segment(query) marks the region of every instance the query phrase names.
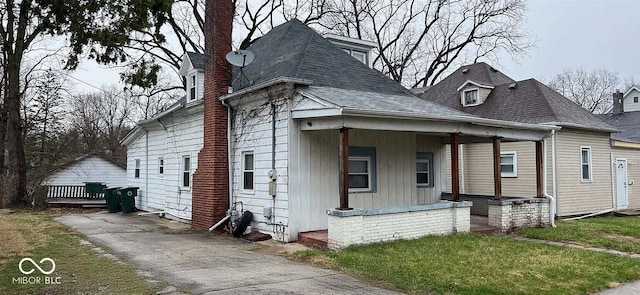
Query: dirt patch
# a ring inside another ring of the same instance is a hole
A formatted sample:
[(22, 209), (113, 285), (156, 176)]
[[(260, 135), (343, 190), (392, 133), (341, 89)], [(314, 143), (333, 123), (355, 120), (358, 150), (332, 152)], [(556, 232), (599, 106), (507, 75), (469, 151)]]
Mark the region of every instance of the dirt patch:
[(606, 237), (612, 239), (619, 241), (626, 242), (640, 242), (640, 238), (635, 237), (631, 236), (622, 235), (614, 234), (605, 234)]

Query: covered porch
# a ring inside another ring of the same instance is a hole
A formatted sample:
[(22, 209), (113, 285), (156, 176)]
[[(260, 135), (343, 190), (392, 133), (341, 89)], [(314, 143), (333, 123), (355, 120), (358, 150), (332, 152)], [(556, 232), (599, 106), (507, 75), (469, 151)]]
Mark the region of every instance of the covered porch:
[[(500, 144), (504, 141), (529, 141), (536, 146), (537, 177), (536, 182), (537, 197), (544, 201), (542, 173), (542, 141), (554, 127), (480, 119), (476, 122), (459, 122), (454, 118), (433, 119), (362, 115), (350, 115), (323, 117), (294, 117), (297, 130), (298, 158), (299, 179), (290, 179), (300, 183), (301, 189), (291, 193), (300, 196), (299, 203), (291, 207), (300, 223), (295, 234), (301, 239), (311, 236), (320, 237), (326, 232), (328, 246), (334, 250), (351, 245), (398, 239), (414, 238), (431, 234), (444, 234), (470, 231), (472, 227), (470, 210), (473, 203), (461, 199), (459, 180), (458, 147), (461, 143), (493, 142), (494, 196), (496, 209), (484, 225), (479, 224), (486, 219), (475, 218), (477, 228), (484, 230), (514, 225), (510, 212), (518, 211), (517, 216), (526, 215), (533, 211), (540, 212), (540, 208), (533, 210), (512, 210), (514, 203), (503, 200), (501, 185)], [(443, 192), (450, 189), (452, 197), (448, 201), (441, 198)], [(447, 183), (446, 175), (449, 170), (451, 174), (451, 183)], [(451, 160), (450, 166), (446, 162), (447, 153)]]

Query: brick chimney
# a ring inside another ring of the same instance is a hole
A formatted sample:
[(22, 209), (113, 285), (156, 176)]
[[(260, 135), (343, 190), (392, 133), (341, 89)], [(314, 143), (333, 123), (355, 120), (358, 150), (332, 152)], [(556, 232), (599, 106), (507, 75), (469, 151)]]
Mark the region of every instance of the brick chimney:
[(226, 215), (226, 211), (229, 207), (228, 149), (227, 126), (227, 109), (218, 99), (220, 95), (226, 93), (231, 81), (231, 67), (224, 57), (231, 49), (231, 42), (233, 14), (233, 7), (232, 0), (206, 0), (205, 5), (205, 22), (204, 26), (205, 46), (204, 113), (204, 144), (198, 155), (198, 164), (197, 169), (193, 176), (192, 207), (192, 228), (207, 229)]
[(618, 90), (618, 88), (614, 94), (613, 92), (613, 104), (612, 113), (615, 114), (620, 114), (624, 113), (623, 93)]

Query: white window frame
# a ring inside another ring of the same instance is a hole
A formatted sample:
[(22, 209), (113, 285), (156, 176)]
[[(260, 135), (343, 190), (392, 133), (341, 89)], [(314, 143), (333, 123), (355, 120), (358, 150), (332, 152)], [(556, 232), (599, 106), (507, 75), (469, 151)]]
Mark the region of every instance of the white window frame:
[[(255, 159), (255, 155), (254, 151), (245, 151), (241, 153), (241, 182), (240, 184), (242, 193), (246, 193), (253, 194), (255, 190), (256, 168), (255, 163), (256, 163)], [(245, 179), (245, 174), (246, 172), (250, 172), (253, 176), (252, 186), (251, 190), (244, 187)], [(246, 156), (250, 154), (253, 158), (253, 169), (251, 170), (246, 170)]]
[[(367, 165), (367, 173), (353, 173), (349, 170), (349, 176), (354, 175), (367, 175), (368, 183), (368, 184), (367, 188), (350, 188), (350, 186), (348, 192), (370, 192), (373, 190), (372, 187), (372, 164), (371, 166), (372, 161), (371, 157), (361, 156), (352, 156), (347, 159), (350, 161), (366, 161)], [(348, 178), (347, 181), (348, 183)]]
[(163, 178), (164, 176), (165, 165), (164, 158), (162, 157), (158, 157), (158, 166), (157, 175), (159, 178)]
[[(511, 155), (513, 158), (513, 173), (504, 172), (501, 168), (501, 176), (503, 178), (515, 178), (518, 176), (517, 163), (517, 151), (505, 151), (500, 153), (501, 160), (503, 156), (507, 156)], [(501, 167), (502, 167), (502, 160), (500, 162)]]
[[(188, 84), (189, 88), (188, 91), (188, 95), (193, 97), (189, 97), (189, 101), (191, 101), (196, 100), (198, 96), (197, 85), (197, 73), (193, 73), (193, 74), (188, 76)], [(195, 89), (193, 91), (193, 95), (191, 95), (191, 89)]]
[(135, 159), (134, 162), (134, 178), (139, 179), (140, 177), (141, 163), (140, 159)]
[[(580, 168), (581, 182), (585, 183), (589, 183), (593, 182), (594, 177), (593, 172), (592, 151), (592, 150), (591, 146), (581, 146), (579, 155), (580, 157)], [(589, 169), (589, 178), (585, 180), (583, 173), (583, 167), (584, 165), (588, 165)], [(583, 151), (588, 151), (588, 163), (584, 163), (583, 160), (583, 156), (582, 158)]]
[[(476, 106), (480, 104), (480, 88), (476, 88), (478, 87), (474, 88), (470, 88), (462, 91), (461, 98), (462, 105), (466, 107), (471, 106)], [(467, 104), (466, 101), (466, 93), (471, 92), (475, 92), (473, 91), (477, 92), (476, 103), (472, 104)]]
[[(189, 155), (183, 155), (182, 158), (180, 172), (181, 170), (180, 177), (180, 184), (181, 190), (190, 190), (193, 185), (192, 174), (193, 168), (192, 170), (193, 164), (192, 157)], [(184, 186), (184, 179), (185, 173), (188, 173), (189, 177), (188, 186)], [(189, 168), (187, 171), (185, 168), (186, 159), (189, 159)]]
[(431, 161), (428, 159), (416, 159), (416, 163), (427, 163), (427, 170), (425, 171), (419, 171), (416, 164), (416, 182), (417, 180), (417, 174), (420, 173), (426, 173), (427, 175), (427, 182), (425, 183), (421, 183), (417, 182), (417, 186), (420, 187), (430, 187), (431, 185), (430, 181), (431, 177)]
[[(343, 48), (344, 51), (357, 60), (368, 66), (370, 66), (369, 60), (369, 56), (368, 52), (362, 50), (347, 48)], [(354, 53), (359, 53), (363, 55), (364, 57), (364, 61), (362, 61), (356, 57), (355, 58)]]

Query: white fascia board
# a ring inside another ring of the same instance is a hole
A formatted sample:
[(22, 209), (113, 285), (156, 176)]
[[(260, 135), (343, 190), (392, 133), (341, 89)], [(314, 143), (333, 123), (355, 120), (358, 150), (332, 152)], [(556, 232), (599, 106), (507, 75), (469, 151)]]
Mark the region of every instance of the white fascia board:
[(254, 85), (244, 88), (238, 91), (235, 91), (231, 93), (220, 96), (219, 100), (223, 101), (227, 101), (265, 88), (279, 84), (290, 83), (298, 85), (306, 85), (308, 86), (312, 84), (311, 80), (302, 79), (287, 77), (279, 77), (274, 79), (273, 79)]
[(193, 69), (192, 63), (189, 58), (187, 53), (185, 52), (184, 56), (183, 54), (181, 65), (179, 71), (179, 75), (184, 76), (186, 76), (191, 69)]
[(623, 94), (623, 98), (627, 96), (631, 91), (635, 90), (640, 92), (640, 88), (637, 87), (639, 86), (633, 85)]
[(458, 87), (456, 91), (459, 91), (469, 84), (472, 84), (481, 88), (489, 89), (493, 89), (495, 88), (494, 86), (486, 85), (481, 84), (470, 80), (465, 81), (462, 85)]
[(619, 133), (621, 131), (617, 129), (606, 128), (602, 128), (586, 126), (581, 125), (573, 123), (561, 122), (546, 122), (543, 124), (547, 124), (566, 127), (577, 129), (587, 130), (601, 132), (615, 133)]
[(475, 117), (467, 116), (425, 114), (419, 113), (404, 112), (390, 111), (380, 111), (357, 109), (343, 109), (343, 115), (358, 115), (375, 117), (388, 118), (411, 119), (434, 120), (440, 121), (455, 122), (470, 123), (476, 125), (491, 127), (509, 128), (516, 129), (525, 129), (545, 131), (557, 130), (561, 127), (551, 125), (523, 123)]

